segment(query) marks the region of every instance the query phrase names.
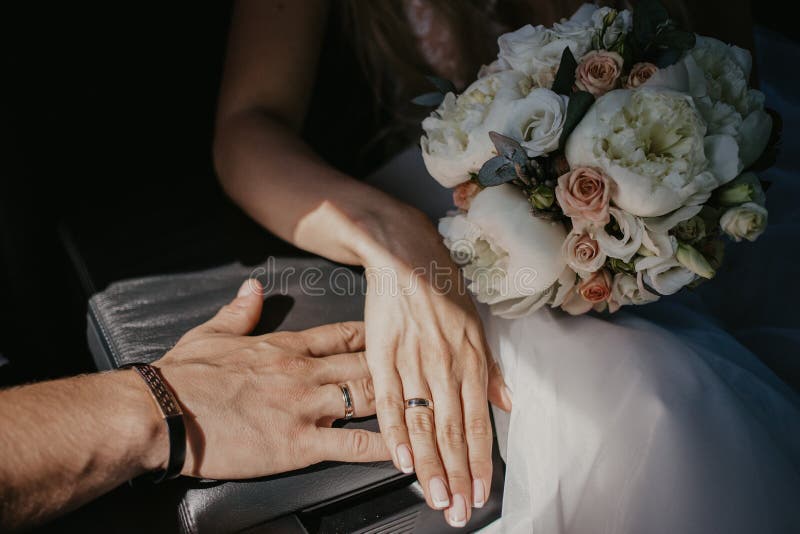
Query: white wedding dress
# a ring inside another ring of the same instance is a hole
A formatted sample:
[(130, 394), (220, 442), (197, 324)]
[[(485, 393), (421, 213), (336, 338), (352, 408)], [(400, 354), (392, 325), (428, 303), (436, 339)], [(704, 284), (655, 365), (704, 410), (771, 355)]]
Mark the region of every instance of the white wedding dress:
[[(800, 533), (800, 402), (796, 393), (773, 373), (763, 362), (796, 376), (800, 365), (800, 253), (796, 250), (800, 239), (800, 122), (793, 93), (770, 84), (770, 75), (780, 76), (779, 65), (770, 63), (770, 56), (800, 64), (800, 47), (760, 30), (758, 36), (760, 68), (768, 103), (784, 115), (784, 152), (778, 166), (763, 176), (774, 182), (767, 196), (772, 225), (757, 243), (729, 247), (726, 264), (715, 280), (693, 292), (686, 291), (644, 307), (627, 307), (613, 316), (572, 316), (546, 309), (516, 320), (499, 319), (480, 309), (489, 342), (514, 397), (511, 415), (495, 409), (498, 440), (507, 466), (502, 518), (487, 528), (486, 532), (531, 533), (668, 533)], [(428, 177), (417, 149), (404, 153), (375, 176), (375, 184), (437, 217), (451, 206), (450, 194)]]

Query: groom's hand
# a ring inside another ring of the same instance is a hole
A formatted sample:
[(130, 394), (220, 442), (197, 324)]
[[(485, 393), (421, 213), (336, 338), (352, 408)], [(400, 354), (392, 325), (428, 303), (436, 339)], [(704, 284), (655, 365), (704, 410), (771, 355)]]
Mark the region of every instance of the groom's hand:
[[(364, 334), (362, 322), (332, 324), (296, 333), (286, 332), (248, 337), (260, 317), (263, 301), (258, 283), (249, 279), (242, 287), (238, 296), (212, 319), (187, 333), (156, 365), (173, 389), (184, 410), (187, 430), (187, 454), (183, 474), (205, 478), (232, 479), (257, 477), (301, 468), (324, 460), (358, 462), (387, 460), (391, 457), (380, 434), (359, 430), (329, 428), (333, 421), (344, 416), (344, 400), (339, 384), (348, 384), (357, 418), (375, 414), (373, 388), (364, 357)], [(153, 410), (153, 432), (159, 433), (149, 466), (153, 469), (164, 468), (168, 458), (168, 439), (160, 416)]]

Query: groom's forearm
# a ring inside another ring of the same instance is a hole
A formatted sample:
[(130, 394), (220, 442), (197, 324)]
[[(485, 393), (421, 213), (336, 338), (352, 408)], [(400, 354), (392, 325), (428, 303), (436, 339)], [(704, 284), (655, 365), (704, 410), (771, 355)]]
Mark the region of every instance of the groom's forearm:
[(118, 371), (47, 382), (0, 391), (0, 531), (32, 525), (46, 520), (57, 512), (73, 509), (136, 476), (150, 470), (159, 469), (168, 455), (168, 441), (164, 424), (144, 382), (132, 371)]

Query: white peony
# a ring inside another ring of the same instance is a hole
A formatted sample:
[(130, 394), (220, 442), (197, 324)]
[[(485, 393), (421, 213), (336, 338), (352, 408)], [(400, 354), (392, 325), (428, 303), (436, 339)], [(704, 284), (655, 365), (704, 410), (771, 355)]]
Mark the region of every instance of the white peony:
[(513, 71), (502, 71), (477, 80), (457, 97), (450, 92), (437, 110), (423, 121), (422, 126), (425, 132), (420, 141), (424, 161), (429, 173), (443, 186), (450, 188), (468, 180), (471, 173), (478, 171), (484, 163), (494, 155), (494, 148), (483, 123), (493, 103), (515, 100), (524, 97), (530, 89), (530, 81), (524, 74)]
[(463, 264), (464, 275), (470, 282), (470, 290), (475, 293), (478, 301), (491, 305), (494, 313), (506, 316), (529, 313), (558, 297), (558, 286), (569, 282), (560, 250), (566, 235), (563, 225), (531, 216), (529, 203), (518, 189), (509, 184), (483, 189), (472, 201), (468, 213), (442, 218), (439, 224), (439, 231), (455, 258)]
[(768, 214), (767, 210), (762, 206), (754, 202), (749, 202), (739, 206), (728, 209), (722, 216), (720, 220), (720, 226), (724, 232), (738, 242), (744, 239), (752, 242), (756, 240), (766, 229)]
[(611, 91), (598, 99), (569, 137), (564, 152), (571, 167), (588, 166), (599, 168), (614, 179), (617, 185), (612, 199), (616, 205), (634, 215), (649, 217), (664, 215), (686, 204), (700, 204), (706, 201), (713, 190), (737, 176), (741, 169), (736, 140), (727, 134), (706, 135), (706, 128), (690, 97), (679, 93), (657, 89), (622, 90)]
[(764, 94), (757, 90), (749, 88), (748, 83), (751, 74), (752, 60), (750, 52), (737, 46), (729, 45), (711, 37), (697, 36), (696, 46), (690, 51), (687, 57), (690, 74), (698, 69), (701, 75), (691, 75), (690, 79), (693, 86), (692, 93), (697, 99), (698, 108), (707, 122), (710, 133), (730, 132), (733, 130), (739, 145), (740, 158), (745, 169), (755, 162), (764, 150), (769, 139), (772, 127), (772, 119), (764, 110)]
[(498, 58), (513, 69), (524, 73), (530, 76), (538, 87), (551, 88), (565, 48), (569, 47), (575, 57), (579, 58), (588, 50), (592, 39), (589, 35), (589, 40), (563, 37), (554, 30), (540, 26), (527, 25), (515, 31), (501, 35), (498, 39), (499, 53)]
[(557, 94), (549, 89), (539, 88), (533, 88), (526, 97), (498, 106), (494, 106), (487, 116), (484, 127), (488, 131), (495, 131), (518, 141), (526, 150), (529, 157), (537, 157), (557, 149), (565, 120), (568, 97)]

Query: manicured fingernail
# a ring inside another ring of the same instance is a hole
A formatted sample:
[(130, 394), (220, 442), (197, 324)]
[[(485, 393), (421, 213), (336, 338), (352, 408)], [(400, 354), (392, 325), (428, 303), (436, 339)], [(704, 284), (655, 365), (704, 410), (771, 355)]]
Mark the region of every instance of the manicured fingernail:
[(397, 446), (396, 451), (396, 455), (398, 463), (402, 472), (408, 474), (414, 472), (414, 468), (412, 456), (410, 448), (406, 444), (402, 444)]
[(442, 509), (448, 507), (450, 503), (448, 492), (443, 480), (439, 477), (433, 477), (429, 483), (429, 490), (434, 506), (438, 509)]
[(448, 511), (448, 521), (451, 526), (456, 527), (462, 527), (466, 525), (467, 519), (466, 499), (460, 494), (453, 495), (453, 506)]
[(486, 497), (485, 496), (485, 487), (482, 480), (477, 479), (473, 481), (473, 504), (475, 508), (481, 508), (484, 506)]
[(237, 297), (243, 297), (252, 294), (251, 279), (247, 279), (241, 286), (237, 294)]

